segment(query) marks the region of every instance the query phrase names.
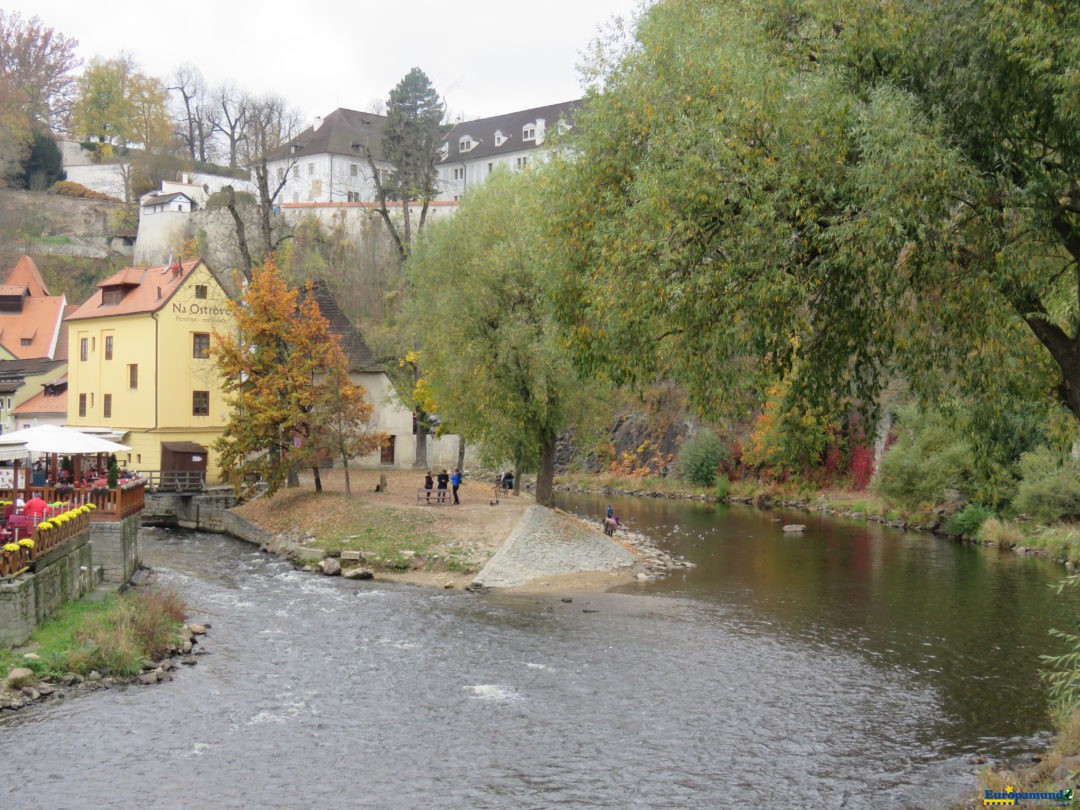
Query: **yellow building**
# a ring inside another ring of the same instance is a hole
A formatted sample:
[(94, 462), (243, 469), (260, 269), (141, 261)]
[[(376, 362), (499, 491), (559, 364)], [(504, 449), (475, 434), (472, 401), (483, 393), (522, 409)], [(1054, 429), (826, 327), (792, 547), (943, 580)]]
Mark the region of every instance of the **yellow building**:
[(118, 460), (141, 472), (205, 467), (208, 483), (220, 480), (220, 471), (209, 445), (220, 435), (228, 419), (213, 354), (214, 333), (232, 333), (235, 327), (224, 288), (201, 261), (150, 268), (127, 268), (99, 283), (97, 292), (68, 316), (69, 361), (67, 425), (78, 429), (111, 435), (132, 448), (130, 454), (118, 454)]

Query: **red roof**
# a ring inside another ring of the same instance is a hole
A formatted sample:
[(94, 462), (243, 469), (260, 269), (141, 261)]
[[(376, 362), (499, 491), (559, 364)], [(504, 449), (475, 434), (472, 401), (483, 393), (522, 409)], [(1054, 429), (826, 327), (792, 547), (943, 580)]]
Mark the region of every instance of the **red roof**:
[[(122, 270), (98, 284), (98, 290), (66, 318), (70, 321), (82, 319), (154, 312), (162, 308), (177, 291), (196, 268), (202, 265), (201, 259), (184, 263), (176, 262), (171, 265), (148, 268), (133, 267)], [(103, 303), (103, 292), (107, 289), (124, 291), (119, 303), (107, 305)]]
[(13, 409), (12, 413), (16, 415), (33, 414), (66, 414), (67, 406), (67, 392), (65, 388), (64, 393), (56, 395), (48, 395), (42, 390)]
[(31, 258), (24, 255), (19, 260), (6, 281), (5, 285), (27, 288), (31, 296), (37, 298), (46, 297), (50, 295), (37, 267)]

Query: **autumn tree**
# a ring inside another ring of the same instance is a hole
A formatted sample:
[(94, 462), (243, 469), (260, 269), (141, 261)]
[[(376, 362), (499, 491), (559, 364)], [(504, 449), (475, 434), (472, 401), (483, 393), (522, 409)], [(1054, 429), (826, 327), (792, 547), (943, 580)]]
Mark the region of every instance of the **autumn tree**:
[(43, 130), (60, 130), (72, 101), (74, 86), (73, 72), (80, 62), (74, 52), (78, 41), (49, 28), (37, 16), (25, 21), (19, 13), (0, 10), (0, 92), (18, 100), (30, 126)]
[(72, 72), (79, 62), (74, 52), (77, 41), (48, 28), (36, 16), (26, 21), (17, 13), (0, 11), (0, 185), (9, 177), (26, 173), (22, 165), (27, 159), (35, 138), (47, 138), (50, 131), (60, 128), (69, 109), (74, 81)]
[(78, 96), (72, 111), (73, 125), (79, 134), (98, 139), (99, 143), (125, 146), (133, 140), (132, 122), (134, 109), (130, 93), (130, 82), (137, 70), (130, 55), (107, 60), (99, 58), (93, 59), (80, 77), (78, 83)]
[(1044, 400), (1056, 375), (1063, 400), (1080, 415), (1080, 308), (1080, 210), (1076, 84), (1079, 7), (1042, 0), (1018, 8), (1005, 0), (969, 0), (952, 4), (891, 1), (869, 4), (843, 0), (783, 0), (762, 4), (739, 0), (671, 0), (646, 10), (631, 45), (601, 66), (548, 206), (560, 250), (570, 257), (557, 290), (561, 320), (580, 370), (603, 370), (626, 382), (645, 382), (669, 374), (685, 382), (696, 405), (707, 413), (753, 410), (778, 380), (790, 380), (791, 398), (842, 411), (853, 401), (871, 404), (888, 376), (900, 372), (926, 395), (963, 381), (970, 389)]
[(222, 436), (214, 445), (223, 466), (238, 482), (251, 473), (267, 481), (269, 493), (277, 490), (298, 467), (312, 465), (317, 490), (322, 490), (317, 461), (327, 446), (342, 452), (363, 449), (371, 439), (364, 434), (371, 412), (364, 401), (362, 388), (350, 387), (341, 376), (346, 359), (309, 290), (301, 302), (297, 289), (289, 290), (271, 258), (256, 269), (241, 301), (229, 303), (237, 325), (236, 335), (217, 335), (217, 365), (231, 413)]
[(438, 403), (440, 415), (478, 445), (485, 457), (497, 464), (509, 459), (520, 468), (537, 470), (536, 499), (541, 504), (551, 503), (556, 438), (561, 430), (590, 416), (591, 384), (574, 377), (551, 317), (547, 280), (564, 257), (550, 250), (539, 227), (542, 207), (535, 177), (496, 172), (481, 188), (471, 193), (452, 220), (433, 226), (408, 263), (412, 292), (408, 311), (423, 332), (425, 394)]

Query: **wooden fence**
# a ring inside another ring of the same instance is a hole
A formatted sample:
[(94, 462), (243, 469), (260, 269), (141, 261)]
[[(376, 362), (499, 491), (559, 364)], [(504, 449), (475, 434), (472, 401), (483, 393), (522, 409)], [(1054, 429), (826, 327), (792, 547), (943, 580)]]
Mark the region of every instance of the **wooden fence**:
[[(94, 510), (87, 511), (80, 508), (73, 507), (54, 517), (49, 517), (40, 523), (6, 530), (7, 535), (0, 547), (0, 577), (14, 576), (32, 567), (35, 562), (51, 552), (62, 547), (88, 530), (90, 523), (90, 516)], [(19, 542), (31, 539), (31, 547)]]

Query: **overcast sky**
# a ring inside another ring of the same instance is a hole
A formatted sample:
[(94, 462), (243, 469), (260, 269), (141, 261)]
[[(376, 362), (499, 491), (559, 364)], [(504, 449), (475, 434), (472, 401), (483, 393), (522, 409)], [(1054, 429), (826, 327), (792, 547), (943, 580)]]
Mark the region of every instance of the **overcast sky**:
[(251, 93), (278, 93), (310, 118), (343, 107), (370, 111), (414, 65), (424, 70), (446, 101), (453, 120), (479, 118), (574, 99), (582, 94), (577, 68), (587, 47), (616, 16), (628, 18), (641, 6), (641, 0), (549, 0), (539, 4), (489, 0), (307, 0), (259, 2), (252, 0), (187, 0), (183, 2), (128, 2), (124, 0), (0, 0), (0, 9), (42, 19), (48, 26), (79, 40), (78, 55), (85, 60), (131, 53), (143, 72), (165, 79), (182, 61), (196, 64), (211, 85), (230, 80)]

